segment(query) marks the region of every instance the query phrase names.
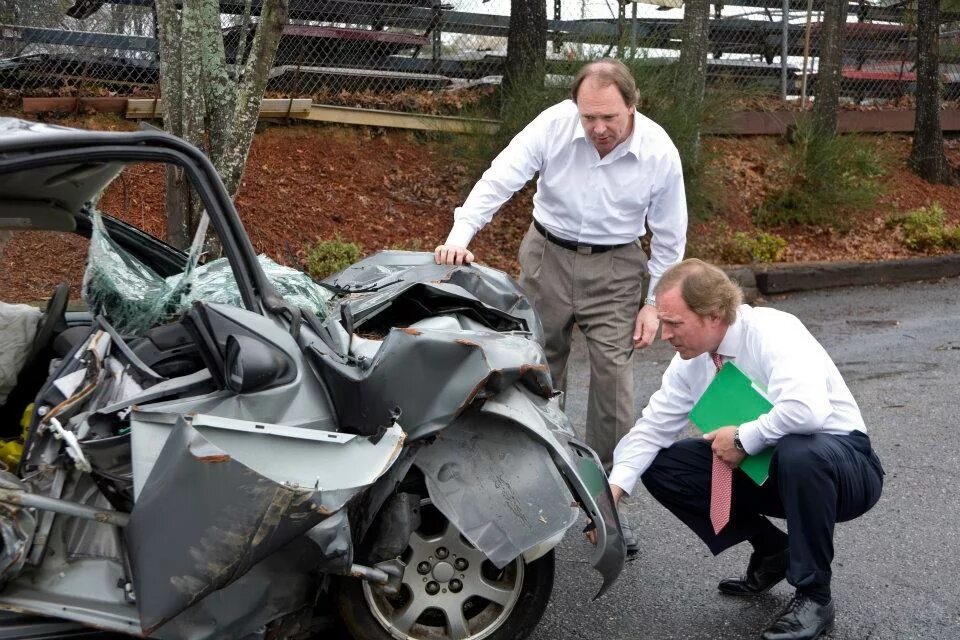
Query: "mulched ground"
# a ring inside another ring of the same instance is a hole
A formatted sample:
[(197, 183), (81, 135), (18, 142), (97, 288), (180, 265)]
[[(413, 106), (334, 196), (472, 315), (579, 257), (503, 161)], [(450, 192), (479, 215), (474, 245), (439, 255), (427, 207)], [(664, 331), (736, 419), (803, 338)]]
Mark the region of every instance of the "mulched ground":
[[(301, 266), (309, 243), (337, 236), (358, 244), (367, 254), (386, 248), (429, 250), (446, 238), (455, 206), (459, 205), (483, 168), (445, 150), (443, 145), (414, 132), (318, 125), (272, 125), (256, 136), (236, 205), (256, 249), (287, 265)], [(886, 228), (886, 217), (938, 201), (954, 224), (960, 222), (960, 188), (929, 185), (910, 173), (904, 164), (911, 144), (906, 136), (889, 136), (877, 140), (890, 160), (889, 191), (879, 206), (853, 215), (853, 229), (845, 235), (828, 228), (791, 228), (773, 229), (789, 241), (784, 261), (829, 260), (865, 260), (920, 255), (901, 246), (898, 231)], [(775, 167), (784, 153), (783, 141), (769, 137), (709, 139), (705, 141), (706, 148), (723, 159), (717, 213), (705, 220), (692, 213), (690, 238), (708, 248), (722, 235), (752, 228), (751, 213), (773, 185)], [(0, 300), (44, 300), (58, 281), (79, 279), (84, 259), (84, 242), (71, 238), (18, 234), (5, 244), (0, 261)], [(163, 173), (158, 167), (140, 166), (128, 168), (103, 196), (102, 208), (157, 235), (163, 236)], [(532, 188), (528, 188), (513, 198), (470, 246), (481, 261), (516, 274), (518, 245), (530, 222)], [(59, 122), (73, 126), (106, 129), (132, 129), (134, 123), (101, 116), (79, 116)], [(948, 155), (954, 166), (960, 166), (960, 145), (949, 140)]]

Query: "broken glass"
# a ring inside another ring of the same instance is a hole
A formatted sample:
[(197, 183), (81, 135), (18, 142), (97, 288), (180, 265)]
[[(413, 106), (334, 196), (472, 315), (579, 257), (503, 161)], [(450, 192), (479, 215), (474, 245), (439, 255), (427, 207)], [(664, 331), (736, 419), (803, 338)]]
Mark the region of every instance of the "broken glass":
[[(92, 312), (104, 315), (122, 335), (141, 335), (150, 328), (170, 321), (195, 301), (200, 301), (242, 306), (239, 290), (229, 261), (225, 258), (216, 259), (202, 265), (197, 265), (203, 246), (201, 242), (194, 242), (187, 260), (187, 267), (182, 273), (163, 278), (147, 265), (125, 251), (109, 236), (99, 211), (93, 211), (93, 225), (87, 265), (83, 282), (83, 296)], [(293, 305), (310, 309), (321, 318), (326, 317), (327, 304), (333, 295), (303, 273), (275, 262), (265, 255), (258, 255), (258, 262), (268, 278), (283, 298)]]

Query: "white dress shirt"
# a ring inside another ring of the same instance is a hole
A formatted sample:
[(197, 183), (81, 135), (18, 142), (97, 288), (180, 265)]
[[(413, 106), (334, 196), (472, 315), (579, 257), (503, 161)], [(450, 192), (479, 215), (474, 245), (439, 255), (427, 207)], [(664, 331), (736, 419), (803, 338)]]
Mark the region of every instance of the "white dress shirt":
[[(830, 356), (797, 318), (790, 314), (770, 308), (753, 308), (743, 304), (738, 310), (736, 322), (728, 328), (718, 350), (724, 361), (732, 361), (766, 393), (774, 408), (753, 421), (738, 426), (741, 443), (749, 455), (776, 444), (783, 435), (818, 433), (842, 435), (857, 430), (867, 433), (859, 408)], [(669, 446), (688, 423), (688, 414), (717, 373), (709, 352), (688, 360), (675, 356), (664, 374), (661, 387), (652, 397), (633, 428), (619, 443), (614, 452), (614, 465), (609, 481), (630, 493), (659, 450)]]
[(508, 199), (539, 171), (533, 215), (547, 230), (562, 238), (583, 243), (605, 245), (629, 243), (644, 235), (646, 223), (651, 229), (650, 292), (664, 270), (682, 259), (686, 242), (687, 213), (680, 157), (674, 145), (661, 127), (640, 113), (634, 113), (633, 131), (627, 139), (602, 158), (583, 130), (576, 104), (570, 99), (546, 109), (516, 136), (496, 158), (474, 187), (463, 205), (455, 210), (453, 225), (446, 243), (466, 247), (473, 237)]

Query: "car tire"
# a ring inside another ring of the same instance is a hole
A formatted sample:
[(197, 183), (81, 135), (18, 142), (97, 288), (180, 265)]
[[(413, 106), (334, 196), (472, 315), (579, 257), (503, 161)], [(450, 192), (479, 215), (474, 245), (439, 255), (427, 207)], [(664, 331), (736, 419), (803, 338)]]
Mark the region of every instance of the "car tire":
[[(338, 612), (348, 633), (358, 640), (520, 640), (529, 636), (540, 621), (552, 592), (555, 567), (554, 550), (529, 563), (519, 557), (500, 571), (471, 545), (440, 515), (440, 529), (413, 532), (407, 551), (400, 557), (405, 569), (400, 594), (389, 595), (379, 586), (357, 578), (343, 577), (334, 586)], [(459, 610), (463, 614), (459, 621), (451, 622)]]

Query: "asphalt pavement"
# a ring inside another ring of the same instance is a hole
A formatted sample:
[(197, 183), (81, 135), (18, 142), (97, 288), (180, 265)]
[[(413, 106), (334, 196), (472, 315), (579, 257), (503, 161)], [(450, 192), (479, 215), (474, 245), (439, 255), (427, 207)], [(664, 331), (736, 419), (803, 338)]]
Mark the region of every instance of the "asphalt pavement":
[[(833, 593), (837, 606), (837, 621), (827, 640), (960, 640), (960, 440), (957, 429), (957, 383), (960, 376), (960, 278), (935, 282), (823, 290), (770, 297), (760, 303), (793, 313), (800, 318), (830, 352), (860, 404), (870, 435), (887, 472), (883, 496), (871, 512), (852, 522), (839, 524), (836, 530)], [(593, 639), (612, 640), (718, 640), (755, 638), (793, 594), (786, 582), (761, 597), (746, 600), (720, 596), (715, 585), (721, 578), (742, 574), (749, 552), (744, 544), (713, 558), (703, 544), (639, 486), (624, 508), (644, 545), (639, 559), (628, 564), (616, 585), (599, 601), (591, 600), (601, 581), (589, 564), (591, 548), (574, 526), (557, 550), (557, 569), (553, 598), (532, 638), (536, 640)], [(669, 345), (660, 341), (636, 357), (638, 403), (643, 403), (656, 388), (673, 352)], [(582, 431), (589, 365), (581, 336), (574, 343), (567, 412)], [(321, 637), (343, 637), (330, 631)]]
[[(874, 447), (887, 470), (883, 495), (872, 511), (852, 522), (839, 524), (836, 529), (833, 592), (837, 607), (836, 626), (824, 637), (835, 640), (957, 640), (960, 636), (960, 439), (957, 428), (957, 385), (960, 374), (960, 278), (931, 282), (826, 290), (769, 297), (760, 303), (798, 315), (833, 357), (859, 403)], [(578, 532), (571, 532), (558, 550), (558, 569), (553, 599), (533, 637), (538, 640), (573, 638), (604, 639), (711, 640), (755, 638), (793, 594), (785, 581), (760, 598), (743, 600), (718, 595), (715, 585), (721, 578), (742, 574), (750, 549), (745, 543), (714, 558), (699, 539), (639, 487), (624, 507), (644, 545), (640, 558), (628, 564), (618, 582), (600, 601), (590, 601), (600, 582), (588, 563), (589, 548)], [(637, 355), (637, 403), (643, 403), (659, 386), (660, 377), (673, 354), (669, 344), (660, 342)], [(582, 430), (589, 366), (581, 337), (574, 345), (567, 411), (576, 426)]]

